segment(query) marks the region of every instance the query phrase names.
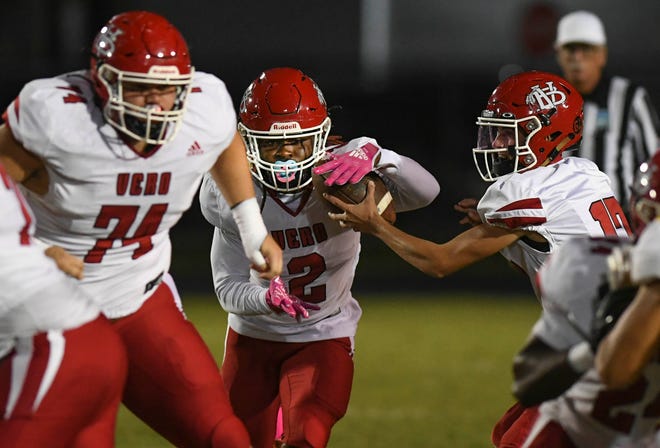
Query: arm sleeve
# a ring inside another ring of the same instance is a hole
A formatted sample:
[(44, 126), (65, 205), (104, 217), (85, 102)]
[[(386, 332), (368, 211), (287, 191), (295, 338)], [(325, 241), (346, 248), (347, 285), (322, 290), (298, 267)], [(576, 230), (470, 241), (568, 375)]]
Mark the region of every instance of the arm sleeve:
[(270, 314), (272, 312), (265, 300), (266, 288), (250, 282), (249, 260), (245, 257), (240, 238), (235, 234), (215, 228), (211, 250), (211, 260), (214, 288), (219, 301), (224, 310), (230, 313), (242, 315)]
[(347, 143), (336, 147), (330, 148), (333, 153), (338, 155), (345, 153), (356, 146), (356, 141), (368, 141), (380, 146), (380, 159), (375, 166), (375, 170), (383, 180), (392, 195), (396, 211), (401, 212), (413, 210), (427, 206), (436, 198), (440, 191), (440, 186), (434, 176), (414, 160), (388, 149), (383, 148), (373, 139), (365, 136), (352, 139)]
[(401, 212), (421, 208), (428, 205), (436, 198), (440, 191), (440, 186), (435, 177), (418, 163), (412, 159), (387, 149), (381, 149), (381, 158), (376, 168), (382, 177), (393, 197), (396, 211)]
[(204, 179), (200, 188), (199, 199), (202, 213), (206, 220), (214, 226), (214, 231), (210, 257), (215, 292), (222, 307), (226, 312), (243, 315), (268, 314), (272, 312), (265, 301), (266, 287), (261, 286), (259, 279), (254, 279), (251, 283), (250, 274), (250, 263), (245, 254), (239, 234), (232, 217), (229, 207), (211, 176), (207, 174)]

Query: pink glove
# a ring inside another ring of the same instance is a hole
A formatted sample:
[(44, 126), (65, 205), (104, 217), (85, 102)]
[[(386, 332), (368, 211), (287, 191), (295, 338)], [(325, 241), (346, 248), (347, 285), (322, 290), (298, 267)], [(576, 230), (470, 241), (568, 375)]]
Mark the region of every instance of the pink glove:
[(352, 140), (345, 145), (346, 151), (338, 155), (330, 154), (331, 160), (313, 169), (313, 174), (321, 174), (332, 170), (332, 174), (325, 180), (325, 184), (329, 186), (334, 184), (343, 185), (348, 182), (353, 184), (358, 182), (368, 173), (373, 170), (380, 156), (380, 148), (374, 139), (364, 137)]
[(275, 311), (279, 313), (284, 312), (293, 318), (299, 320), (302, 318), (308, 318), (309, 314), (308, 310), (320, 310), (319, 306), (303, 301), (296, 297), (288, 293), (280, 277), (276, 276), (271, 280), (269, 288), (266, 294), (266, 303)]

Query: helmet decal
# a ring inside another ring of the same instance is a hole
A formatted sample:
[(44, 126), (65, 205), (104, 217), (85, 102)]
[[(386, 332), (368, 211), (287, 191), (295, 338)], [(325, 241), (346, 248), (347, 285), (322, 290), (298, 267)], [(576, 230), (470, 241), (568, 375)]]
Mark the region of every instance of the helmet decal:
[(566, 100), (566, 94), (555, 87), (552, 81), (548, 81), (545, 87), (542, 88), (538, 85), (532, 86), (531, 91), (527, 96), (525, 101), (529, 106), (537, 105), (542, 110), (552, 109), (556, 106), (563, 104)]
[(125, 33), (121, 29), (114, 27), (104, 26), (95, 39), (93, 43), (93, 53), (100, 57), (111, 57), (116, 48), (115, 44), (117, 37)]

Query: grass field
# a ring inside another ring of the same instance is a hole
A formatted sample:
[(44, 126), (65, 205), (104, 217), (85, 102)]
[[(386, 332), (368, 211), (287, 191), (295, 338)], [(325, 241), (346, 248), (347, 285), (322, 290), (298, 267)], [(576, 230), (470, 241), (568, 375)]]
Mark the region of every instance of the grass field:
[[(329, 447), (382, 448), (386, 447), (481, 448), (490, 446), (489, 437), (492, 426), (513, 401), (510, 393), (512, 356), (521, 347), (541, 309), (533, 297), (504, 298), (455, 294), (439, 296), (371, 296), (360, 299), (364, 312), (357, 334), (355, 362), (356, 370), (352, 396), (347, 415), (334, 427)], [(214, 298), (195, 298), (183, 302), (187, 315), (197, 326), (217, 359), (221, 359), (226, 316)], [(123, 408), (120, 413), (117, 432), (117, 448), (150, 448), (171, 446)]]

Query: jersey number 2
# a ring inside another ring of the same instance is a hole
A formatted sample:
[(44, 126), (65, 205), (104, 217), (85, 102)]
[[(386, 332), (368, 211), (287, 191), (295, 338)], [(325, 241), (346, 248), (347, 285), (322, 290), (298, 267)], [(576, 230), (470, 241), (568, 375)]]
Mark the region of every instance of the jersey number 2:
[(307, 255), (293, 258), (287, 263), (287, 267), (289, 274), (293, 275), (298, 274), (305, 274), (298, 277), (292, 278), (288, 283), (290, 293), (300, 299), (310, 303), (319, 303), (325, 301), (326, 297), (326, 285), (324, 284), (311, 287), (306, 295), (305, 288), (320, 276), (326, 269), (324, 257), (317, 253), (312, 253)]
[(112, 220), (117, 221), (116, 225), (106, 238), (98, 239), (93, 248), (88, 251), (84, 258), (85, 263), (100, 263), (108, 250), (112, 247), (116, 240), (121, 240), (123, 246), (138, 243), (138, 246), (133, 253), (132, 258), (136, 259), (150, 251), (153, 247), (151, 238), (157, 231), (169, 204), (152, 204), (132, 237), (127, 237), (128, 232), (137, 217), (139, 206), (121, 205), (103, 205), (93, 227), (108, 229)]

